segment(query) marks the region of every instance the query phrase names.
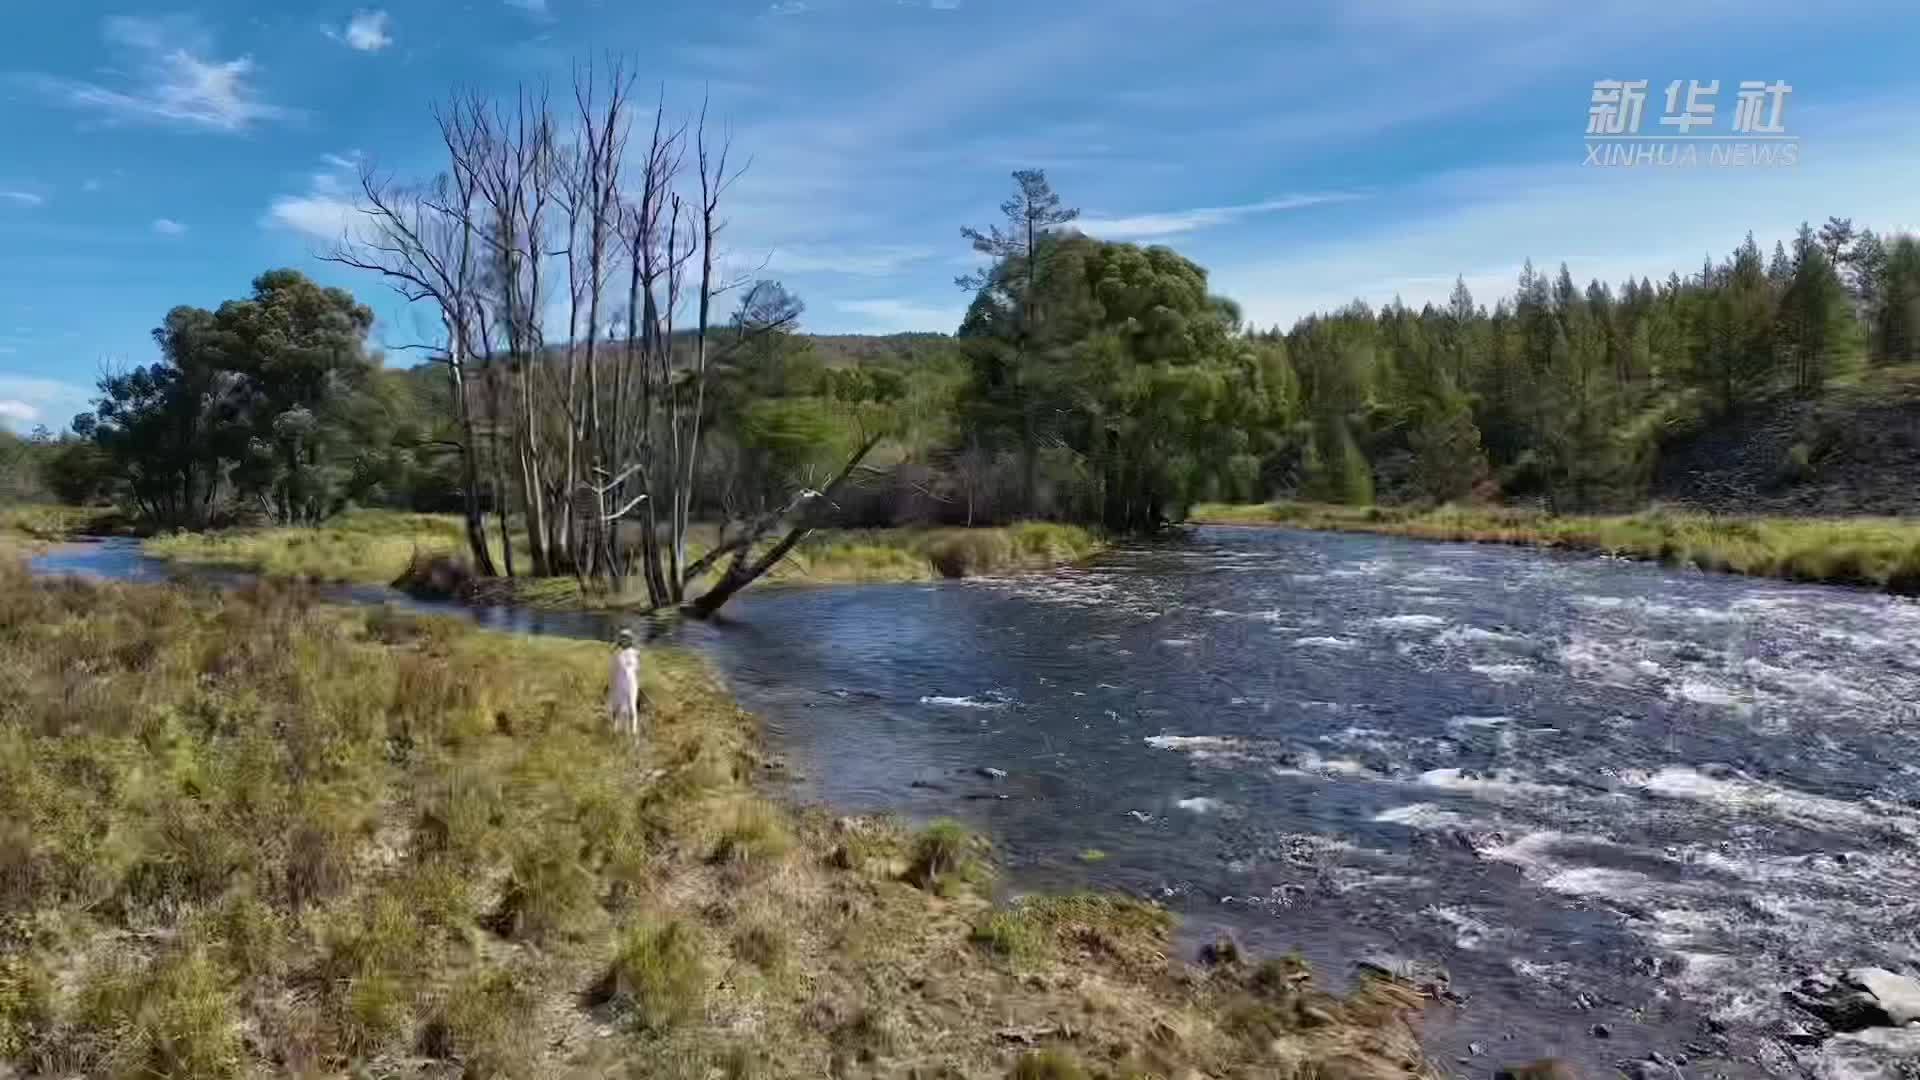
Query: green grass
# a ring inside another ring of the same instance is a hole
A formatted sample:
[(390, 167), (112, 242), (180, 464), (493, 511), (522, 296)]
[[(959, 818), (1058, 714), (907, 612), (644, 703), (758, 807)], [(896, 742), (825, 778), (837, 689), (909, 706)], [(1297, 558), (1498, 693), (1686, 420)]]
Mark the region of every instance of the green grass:
[[(183, 564), (252, 571), (277, 579), (387, 585), (402, 576), (416, 556), (464, 558), (464, 526), (458, 517), (363, 510), (342, 515), (320, 526), (172, 533), (147, 539), (142, 548), (148, 555)], [(820, 530), (766, 576), (767, 584), (841, 584), (915, 581), (1041, 570), (1088, 557), (1103, 546), (1093, 534), (1077, 526), (1035, 522), (995, 528), (949, 529)], [(644, 601), (644, 585), (632, 580), (621, 594), (583, 593), (578, 582), (573, 577), (517, 578), (488, 595), (546, 608), (636, 606)], [(689, 538), (688, 559), (696, 559), (718, 540), (712, 526), (696, 526)], [(23, 512), (23, 521), (67, 535), (57, 516), (44, 520)], [(718, 578), (712, 570), (689, 588), (693, 595)], [(493, 554), (497, 566), (505, 567), (496, 537)]]
[(1284, 525), (1312, 529), (1379, 533), (1427, 539), (1564, 548), (1753, 576), (1865, 586), (1906, 595), (1920, 594), (1920, 521), (1890, 518), (1800, 518), (1728, 516), (1658, 509), (1625, 516), (1563, 516), (1511, 508), (1444, 506), (1433, 509), (1376, 507), (1358, 508), (1299, 503), (1248, 506), (1201, 505), (1188, 515), (1193, 523)]
[(142, 544), (146, 554), (183, 564), (242, 569), (278, 578), (385, 585), (397, 578), (414, 554), (456, 554), (465, 550), (464, 526), (456, 516), (411, 514), (367, 510), (347, 513), (319, 526), (218, 531), (201, 533), (177, 532), (151, 537)]
[[(752, 723), (693, 656), (650, 648), (643, 678), (655, 710), (642, 740), (614, 735), (603, 718), (606, 648), (590, 643), (508, 637), (447, 620), (322, 605), (308, 587), (269, 583), (236, 591), (32, 579), (18, 560), (0, 560), (0, 1074), (126, 1076), (364, 1075), (425, 1076), (1006, 1075), (1022, 1049), (999, 1034), (1011, 1016), (1071, 1029), (1104, 1056), (1151, 1061), (1147, 1075), (1251, 1075), (1345, 1052), (1318, 1031), (1281, 1047), (1252, 1045), (1229, 1031), (1222, 993), (1169, 972), (1167, 914), (1137, 901), (1098, 896), (1032, 897), (998, 914), (979, 890), (953, 886), (984, 875), (984, 843), (950, 824), (915, 835), (886, 822), (791, 810), (754, 791), (766, 763)], [(1394, 1015), (1343, 1037), (1378, 1040), (1374, 1075), (1400, 1077), (1412, 1033)]]
[(1162, 908), (1124, 897), (1092, 893), (1030, 896), (1009, 907), (989, 914), (975, 929), (974, 941), (988, 951), (1018, 964), (1030, 966), (1068, 956), (1095, 953), (1142, 972), (1164, 964), (1173, 925), (1172, 917)]
[(610, 1005), (643, 1029), (660, 1032), (693, 1019), (704, 1005), (706, 985), (702, 946), (698, 929), (683, 920), (638, 926), (629, 933), (607, 976), (607, 997)]

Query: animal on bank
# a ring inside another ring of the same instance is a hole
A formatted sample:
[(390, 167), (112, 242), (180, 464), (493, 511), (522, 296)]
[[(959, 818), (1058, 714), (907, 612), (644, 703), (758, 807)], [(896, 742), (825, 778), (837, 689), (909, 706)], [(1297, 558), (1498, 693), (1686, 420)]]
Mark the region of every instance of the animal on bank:
[(639, 732), (641, 694), (640, 687), (640, 656), (633, 632), (622, 628), (615, 636), (616, 649), (611, 660), (608, 707), (614, 732), (637, 736)]

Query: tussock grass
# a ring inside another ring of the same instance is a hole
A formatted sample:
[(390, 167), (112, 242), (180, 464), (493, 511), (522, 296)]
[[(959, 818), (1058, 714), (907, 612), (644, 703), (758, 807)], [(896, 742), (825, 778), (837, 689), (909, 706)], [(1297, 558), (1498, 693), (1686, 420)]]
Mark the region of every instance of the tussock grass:
[(11, 533), (41, 541), (54, 542), (81, 535), (127, 534), (133, 523), (118, 511), (110, 508), (77, 506), (47, 503), (25, 503), (0, 506), (0, 534)]
[(248, 570), (277, 578), (314, 581), (383, 584), (393, 581), (415, 555), (454, 555), (465, 550), (464, 527), (458, 517), (365, 510), (343, 514), (318, 527), (286, 527), (204, 532), (176, 532), (148, 538), (142, 545), (144, 553), (181, 564)]
[[(142, 544), (146, 554), (187, 565), (246, 570), (280, 579), (388, 585), (417, 568), (464, 565), (464, 529), (459, 517), (361, 509), (312, 528), (269, 528), (196, 533), (178, 532), (148, 539)], [(1002, 527), (926, 529), (822, 530), (812, 535), (767, 576), (767, 583), (836, 584), (914, 581), (1045, 569), (1088, 557), (1102, 547), (1097, 537), (1077, 526), (1036, 522)], [(637, 606), (644, 601), (644, 587), (635, 581), (621, 594), (584, 593), (573, 577), (521, 578), (489, 585), (485, 597), (551, 608)], [(712, 527), (697, 527), (690, 538), (688, 559), (697, 558), (717, 541)], [(50, 536), (66, 536), (72, 529), (52, 518), (33, 527), (52, 529)], [(715, 571), (690, 586), (696, 592), (718, 578)], [(22, 511), (22, 521), (39, 522), (33, 514)], [(0, 534), (5, 534), (7, 518), (0, 512)]]
[(608, 1004), (643, 1029), (658, 1033), (693, 1019), (703, 1007), (706, 987), (702, 944), (697, 928), (683, 920), (671, 920), (656, 924), (642, 924), (629, 932), (607, 975), (604, 994)]
[(986, 841), (955, 821), (942, 819), (931, 823), (914, 838), (907, 878), (918, 887), (941, 895), (950, 896), (963, 889), (980, 883), (988, 875), (984, 857), (987, 849)]
[(1142, 972), (1164, 967), (1173, 924), (1172, 918), (1164, 909), (1126, 897), (1088, 893), (1055, 896), (1032, 896), (987, 916), (974, 931), (974, 941), (992, 953), (1029, 967), (1065, 956), (1096, 956)]
[(1009, 1080), (1089, 1080), (1089, 1074), (1071, 1054), (1057, 1049), (1046, 1049), (1024, 1055), (1008, 1075)]
[(739, 864), (768, 862), (786, 854), (793, 847), (793, 840), (782, 813), (761, 800), (749, 800), (733, 809), (714, 849), (712, 858), (715, 862)]
[(1031, 897), (998, 914), (968, 880), (984, 870), (984, 847), (961, 828), (940, 824), (917, 835), (888, 822), (792, 811), (758, 797), (751, 782), (765, 771), (752, 724), (694, 657), (651, 649), (644, 678), (656, 715), (639, 742), (606, 730), (602, 646), (501, 636), (450, 621), (321, 606), (304, 586), (264, 585), (236, 591), (31, 580), (17, 562), (0, 561), (0, 1072), (109, 1075), (656, 1076), (1006, 1075), (1021, 1048), (1000, 1034), (1008, 1016), (1072, 1031), (1089, 1075), (1254, 1074), (1360, 1051), (1379, 1077), (1402, 1076), (1413, 1036), (1397, 1014), (1370, 1015), (1364, 1027), (1291, 1028), (1269, 1045), (1236, 1035), (1230, 1008), (1250, 991), (1222, 976), (1173, 970), (1164, 911), (1129, 900)]
[(1920, 595), (1920, 521), (1892, 518), (1791, 518), (1723, 516), (1662, 509), (1617, 516), (1563, 516), (1512, 508), (1444, 506), (1432, 509), (1371, 507), (1358, 508), (1299, 503), (1252, 506), (1202, 505), (1189, 516), (1194, 523), (1275, 524), (1320, 530), (1366, 532), (1439, 540), (1564, 548), (1753, 576), (1864, 586), (1905, 595)]

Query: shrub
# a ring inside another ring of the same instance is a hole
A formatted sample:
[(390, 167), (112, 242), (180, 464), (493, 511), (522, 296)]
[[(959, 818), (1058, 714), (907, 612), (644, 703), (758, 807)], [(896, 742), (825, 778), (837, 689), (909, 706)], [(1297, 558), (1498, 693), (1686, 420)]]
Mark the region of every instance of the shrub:
[(648, 1031), (665, 1031), (690, 1019), (704, 1008), (705, 977), (698, 931), (684, 920), (676, 919), (641, 925), (629, 932), (597, 995), (619, 1012), (629, 1015), (637, 1026)]
[(50, 1028), (52, 987), (46, 971), (26, 955), (0, 955), (0, 1062), (23, 1057)]
[(916, 836), (907, 876), (917, 887), (946, 896), (985, 877), (985, 867), (978, 853), (985, 843), (957, 821), (942, 819), (932, 823)]
[(423, 1032), (422, 1050), (437, 1058), (459, 1060), (463, 1066), (462, 1076), (474, 1080), (488, 1077), (529, 1075), (536, 1043), (526, 1037), (536, 1004), (535, 988), (528, 978), (514, 971), (497, 969), (473, 973), (452, 987)]
[(413, 995), (410, 978), (430, 967), (434, 955), (424, 929), (402, 897), (381, 892), (336, 923), (326, 936), (326, 948), (316, 975), (327, 990), (329, 1011), (337, 1028), (341, 1044), (349, 1053), (366, 1054), (388, 1045), (402, 1033), (410, 1019)]
[(792, 846), (792, 836), (779, 811), (762, 801), (754, 800), (737, 807), (715, 846), (712, 856), (714, 862), (737, 864), (766, 862), (784, 855)]
[(927, 555), (937, 572), (948, 578), (963, 578), (989, 572), (1007, 566), (1011, 560), (1013, 545), (1007, 533), (999, 530), (983, 529), (950, 531), (936, 536), (928, 544)]
[(226, 974), (202, 949), (191, 949), (164, 956), (144, 966), (128, 961), (95, 973), (80, 989), (76, 1009), (76, 1032), (82, 1057), (94, 1063), (94, 1071), (118, 1077), (226, 1077), (240, 1073), (240, 1042), (234, 1022), (235, 1006)]
[(540, 940), (575, 932), (598, 910), (598, 890), (594, 876), (575, 855), (579, 841), (563, 829), (552, 829), (526, 846), (516, 857), (499, 905), (489, 919), (490, 928), (506, 936)]
[(281, 943), (285, 925), (280, 915), (249, 889), (242, 889), (232, 893), (205, 915), (200, 928), (227, 967), (246, 977), (255, 977), (278, 972), (282, 967)]
[(1779, 481), (1784, 484), (1800, 483), (1812, 478), (1815, 471), (1811, 459), (1811, 451), (1806, 443), (1800, 442), (1790, 446), (1783, 457), (1778, 470)]
[(734, 954), (769, 975), (778, 975), (784, 971), (788, 960), (789, 947), (787, 939), (780, 929), (768, 922), (755, 922), (741, 929), (734, 937)]

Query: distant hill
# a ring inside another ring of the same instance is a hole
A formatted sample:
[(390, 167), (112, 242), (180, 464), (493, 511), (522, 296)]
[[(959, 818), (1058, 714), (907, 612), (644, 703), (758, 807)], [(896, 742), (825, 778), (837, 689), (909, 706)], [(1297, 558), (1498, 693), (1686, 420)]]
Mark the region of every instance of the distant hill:
[(877, 362), (908, 363), (918, 354), (928, 350), (944, 348), (955, 339), (949, 334), (933, 332), (906, 332), (884, 335), (838, 334), (801, 334), (802, 338), (810, 341), (828, 366), (851, 366)]

